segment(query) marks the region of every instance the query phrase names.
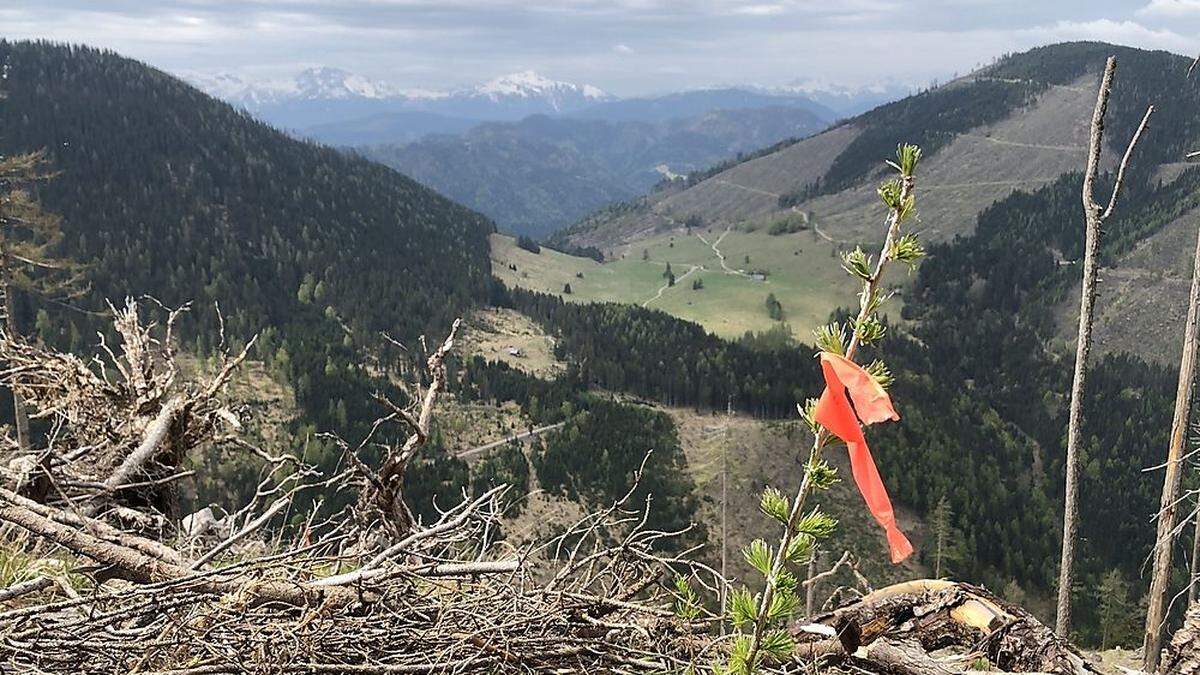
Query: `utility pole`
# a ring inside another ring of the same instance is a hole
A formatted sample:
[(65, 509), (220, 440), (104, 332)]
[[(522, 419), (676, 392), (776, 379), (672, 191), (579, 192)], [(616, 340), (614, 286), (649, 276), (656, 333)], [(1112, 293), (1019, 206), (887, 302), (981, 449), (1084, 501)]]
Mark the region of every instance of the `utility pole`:
[[(1195, 258), (1183, 344), (1174, 413), (1165, 468), (1164, 485), (1160, 504), (1149, 600), (1145, 629), (1143, 656), (1143, 670), (1150, 674), (1157, 670), (1162, 647), (1164, 622), (1172, 557), (1172, 536), (1175, 525), (1181, 477), (1181, 459), (1188, 423), (1197, 348), (1198, 305), (1200, 305), (1200, 230), (1198, 230)], [(1195, 560), (1188, 597), (1195, 597)]]

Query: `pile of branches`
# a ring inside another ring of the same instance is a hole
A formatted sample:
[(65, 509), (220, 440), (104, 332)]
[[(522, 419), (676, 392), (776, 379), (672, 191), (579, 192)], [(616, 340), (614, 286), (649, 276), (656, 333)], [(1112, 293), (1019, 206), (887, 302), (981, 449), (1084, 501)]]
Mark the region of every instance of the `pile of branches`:
[[(695, 637), (708, 627), (702, 619), (682, 619), (670, 609), (674, 598), (661, 582), (671, 573), (694, 569), (680, 557), (661, 557), (662, 541), (678, 534), (646, 529), (648, 503), (633, 509), (627, 496), (606, 510), (587, 515), (550, 542), (518, 549), (497, 540), (505, 487), (465, 498), (428, 524), (416, 521), (403, 498), (404, 471), (430, 434), (434, 408), (446, 383), (446, 359), (459, 325), (425, 360), (424, 385), (410, 386), (402, 403), (379, 397), (386, 412), (357, 444), (329, 436), (344, 452), (343, 470), (328, 476), (291, 455), (271, 455), (240, 437), (239, 411), (226, 400), (226, 385), (253, 345), (225, 358), (208, 381), (180, 382), (171, 335), (179, 311), (167, 310), (163, 326), (142, 322), (135, 301), (112, 313), (120, 345), (105, 345), (91, 361), (0, 333), (0, 383), (15, 389), (50, 430), (40, 447), (23, 456), (11, 442), (0, 501), (4, 543), (36, 541), (25, 553), (63, 560), (0, 590), (0, 664), (25, 672), (116, 673), (385, 672), (558, 672), (675, 670), (697, 660), (711, 643)], [(255, 453), (264, 468), (251, 502), (219, 519), (208, 509), (179, 519), (178, 492), (189, 454), (232, 451)], [(289, 508), (305, 492), (318, 498), (302, 518)], [(388, 425), (402, 426), (401, 443), (375, 440)], [(332, 514), (323, 503), (351, 504)]]
[[(18, 392), (47, 432), (30, 451), (10, 439), (0, 489), (0, 559), (27, 561), (0, 592), (0, 669), (57, 673), (566, 673), (703, 672), (722, 662), (730, 645), (715, 606), (709, 609), (691, 588), (699, 583), (716, 599), (730, 587), (720, 574), (691, 558), (694, 551), (664, 553), (682, 532), (658, 532), (646, 527), (650, 503), (632, 504), (633, 488), (609, 508), (583, 517), (551, 540), (518, 548), (498, 538), (506, 487), (467, 496), (426, 524), (415, 518), (403, 496), (404, 475), (432, 430), (435, 406), (446, 385), (446, 361), (460, 324), (434, 349), (421, 345), (423, 371), (398, 402), (378, 395), (383, 414), (357, 443), (326, 435), (344, 458), (331, 475), (291, 454), (271, 454), (242, 437), (244, 411), (228, 399), (226, 387), (251, 350), (253, 339), (235, 354), (223, 346), (219, 367), (207, 378), (182, 378), (173, 349), (173, 327), (182, 310), (157, 309), (167, 317), (161, 325), (142, 321), (136, 301), (113, 310), (116, 346), (100, 342), (100, 353), (89, 361), (0, 332), (0, 383)], [(1091, 670), (1077, 652), (1029, 614), (977, 588), (943, 581), (918, 581), (873, 591), (846, 554), (829, 570), (806, 580), (809, 588), (849, 568), (858, 588), (841, 587), (831, 597), (851, 599), (793, 625), (794, 657), (785, 663), (759, 663), (761, 671), (785, 673), (817, 668), (843, 672), (936, 675), (966, 672), (981, 658), (1001, 670), (1079, 675)], [(257, 458), (262, 470), (250, 501), (218, 518), (210, 507), (180, 518), (179, 482), (191, 475), (187, 458), (211, 452), (246, 452)]]
[[(339, 550), (347, 535), (325, 537), (320, 544), (285, 546), (282, 550), (212, 567), (187, 560), (163, 559), (140, 549), (152, 543), (125, 535), (118, 544), (81, 534), (100, 521), (86, 521), (74, 528), (45, 516), (13, 518), (17, 509), (39, 510), (5, 495), (0, 516), (92, 558), (97, 568), (125, 579), (0, 613), (0, 650), (7, 662), (23, 670), (80, 673), (151, 672), (207, 673), (278, 672), (592, 672), (673, 670), (692, 661), (704, 646), (691, 635), (696, 630), (654, 599), (660, 561), (649, 552), (656, 534), (636, 531), (614, 546), (597, 549), (595, 541), (564, 553), (562, 570), (547, 581), (536, 579), (519, 558), (461, 558), (464, 551), (453, 539), (482, 537), (499, 492), (492, 491), (444, 514), (436, 523), (391, 546), (397, 555), (373, 566)], [(589, 542), (593, 535), (630, 515), (618, 511), (580, 521), (558, 545)]]

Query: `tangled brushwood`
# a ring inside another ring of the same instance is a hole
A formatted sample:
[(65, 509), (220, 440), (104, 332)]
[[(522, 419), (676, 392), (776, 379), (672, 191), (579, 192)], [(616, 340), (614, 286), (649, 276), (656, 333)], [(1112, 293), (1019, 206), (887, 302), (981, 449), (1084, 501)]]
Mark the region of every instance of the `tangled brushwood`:
[[(705, 672), (728, 659), (731, 642), (705, 600), (729, 591), (725, 578), (684, 553), (664, 553), (678, 534), (646, 528), (650, 500), (633, 504), (631, 492), (606, 510), (586, 515), (551, 540), (518, 548), (497, 538), (506, 488), (469, 495), (427, 524), (414, 517), (403, 495), (405, 470), (431, 433), (435, 407), (446, 383), (446, 363), (459, 324), (437, 348), (423, 350), (425, 371), (400, 402), (379, 398), (385, 415), (357, 442), (329, 437), (343, 452), (342, 469), (329, 475), (291, 455), (267, 453), (243, 437), (244, 412), (228, 401), (226, 388), (254, 344), (224, 355), (208, 379), (182, 377), (171, 345), (179, 312), (156, 306), (166, 317), (161, 325), (142, 320), (137, 302), (113, 310), (117, 346), (104, 343), (91, 362), (0, 332), (0, 383), (17, 391), (47, 433), (26, 453), (11, 441), (0, 490), (0, 567), (10, 583), (0, 591), (0, 667), (23, 672), (84, 673), (440, 673)], [(1091, 670), (1077, 652), (1030, 615), (976, 588), (944, 581), (921, 581), (875, 590), (858, 574), (858, 589), (838, 589), (848, 603), (791, 624), (792, 654), (754, 667), (762, 672), (801, 672), (819, 666), (849, 672), (916, 674), (964, 672), (980, 658), (1005, 671), (1078, 674)], [(207, 509), (181, 518), (178, 493), (189, 455), (214, 452), (250, 452), (263, 468), (251, 501), (218, 520)], [(804, 582), (813, 585), (851, 566), (846, 555), (833, 568)], [(399, 435), (380, 433), (392, 424), (404, 431)]]
[[(417, 523), (402, 496), (404, 469), (430, 434), (433, 412), (446, 380), (445, 360), (458, 329), (427, 356), (425, 386), (412, 388), (402, 403), (379, 399), (386, 411), (367, 437), (353, 444), (333, 438), (345, 453), (344, 471), (325, 476), (293, 455), (271, 455), (240, 438), (241, 414), (225, 400), (225, 388), (251, 347), (227, 357), (208, 381), (183, 382), (172, 349), (172, 332), (180, 312), (166, 310), (162, 326), (142, 321), (135, 301), (113, 312), (118, 346), (104, 344), (92, 361), (0, 334), (1, 381), (21, 394), (33, 414), (51, 430), (33, 454), (10, 451), (0, 495), (0, 516), (9, 548), (23, 548), (30, 564), (0, 596), (0, 662), (26, 672), (528, 672), (674, 669), (701, 658), (703, 622), (678, 618), (661, 578), (701, 568), (656, 553), (669, 534), (645, 529), (645, 512), (624, 501), (585, 517), (550, 542), (519, 550), (496, 540), (504, 487), (466, 499), (428, 524)], [(265, 468), (255, 496), (215, 527), (208, 511), (179, 518), (177, 490), (189, 453), (254, 452)], [(317, 497), (302, 523), (282, 517), (301, 494)], [(378, 448), (377, 431), (392, 423), (406, 427), (403, 442)], [(342, 493), (350, 507), (325, 516), (321, 504)], [(382, 453), (380, 462), (360, 458), (368, 448)]]

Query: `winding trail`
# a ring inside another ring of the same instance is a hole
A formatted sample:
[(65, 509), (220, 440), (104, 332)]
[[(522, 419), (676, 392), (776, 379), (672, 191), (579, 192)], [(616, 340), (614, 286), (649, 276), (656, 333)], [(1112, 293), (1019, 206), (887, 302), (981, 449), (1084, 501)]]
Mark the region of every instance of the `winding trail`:
[(1094, 90), (1082, 87), (1078, 87), (1054, 83), (1047, 83), (1028, 79), (1012, 78), (990, 77), (980, 77), (976, 80), (983, 81), (994, 81), (1021, 84), (1041, 84), (1049, 87), (1084, 93), (1092, 93)]
[(732, 187), (755, 194), (777, 199), (781, 198), (779, 194), (735, 183), (722, 179), (717, 179), (713, 178), (714, 183)]
[(992, 181), (983, 181), (926, 185), (920, 188), (924, 190), (951, 189), (977, 187), (1008, 186), (1014, 186), (1024, 184), (1036, 184), (1040, 185), (1052, 182), (1058, 178), (1055, 177), (1045, 178), (1045, 177), (1038, 178), (1016, 179)]
[(846, 244), (852, 242), (836, 239), (830, 236), (823, 231), (818, 224), (813, 224), (813, 229), (818, 236), (830, 243), (835, 244)]
[[(664, 293), (671, 285), (669, 281), (659, 288), (654, 296), (642, 303), (641, 307), (646, 307), (651, 303), (661, 298)], [(694, 272), (699, 269), (703, 269), (702, 266), (696, 265), (690, 265), (690, 268), (682, 275), (675, 279), (675, 285), (677, 285)]]
[(723, 270), (727, 274), (731, 274), (749, 278), (751, 276), (740, 270), (733, 269), (728, 266), (725, 256), (718, 247), (723, 240), (732, 230), (732, 225), (726, 227), (726, 229), (715, 241), (710, 242), (702, 235), (697, 232), (696, 235), (702, 242), (709, 246), (717, 257)]

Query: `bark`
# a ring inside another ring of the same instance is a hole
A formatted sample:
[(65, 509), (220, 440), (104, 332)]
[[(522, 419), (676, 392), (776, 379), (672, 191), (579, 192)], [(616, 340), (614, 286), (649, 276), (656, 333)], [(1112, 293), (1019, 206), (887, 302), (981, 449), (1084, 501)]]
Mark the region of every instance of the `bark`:
[(1200, 675), (1200, 607), (1193, 605), (1187, 612), (1183, 626), (1174, 634), (1167, 648), (1162, 661), (1159, 672), (1172, 675)]
[(1081, 442), (1082, 406), (1087, 374), (1087, 364), (1092, 342), (1093, 311), (1096, 293), (1097, 264), (1096, 257), (1100, 237), (1101, 209), (1093, 197), (1103, 139), (1104, 120), (1116, 61), (1110, 56), (1106, 64), (1091, 122), (1088, 160), (1083, 185), (1083, 203), (1086, 225), (1082, 286), (1078, 333), (1068, 425), (1068, 440), (1065, 468), (1066, 477), (1063, 532), (1056, 616), (1056, 633), (1061, 637), (1068, 636), (1070, 628), (1071, 594), (1078, 514), (1078, 455)]
[(1055, 632), (1064, 639), (1070, 632), (1071, 598), (1078, 516), (1078, 477), (1079, 449), (1082, 442), (1082, 406), (1086, 388), (1087, 364), (1092, 342), (1093, 311), (1095, 303), (1098, 266), (1097, 256), (1102, 224), (1115, 210), (1132, 153), (1146, 128), (1155, 107), (1149, 106), (1127, 147), (1119, 165), (1113, 189), (1106, 207), (1102, 208), (1095, 198), (1094, 191), (1103, 145), (1104, 121), (1116, 66), (1115, 57), (1109, 57), (1105, 65), (1090, 126), (1089, 150), (1082, 191), (1082, 203), (1086, 222), (1084, 259), (1077, 346), (1068, 423), (1068, 442), (1065, 466), (1066, 480), (1064, 506), (1064, 520)]
[(185, 582), (195, 590), (216, 594), (240, 593), (253, 605), (275, 602), (296, 606), (345, 606), (355, 601), (358, 596), (352, 589), (340, 587), (319, 587), (309, 584), (264, 580), (253, 583), (226, 580), (212, 575), (198, 574), (180, 565), (145, 553), (132, 545), (107, 541), (84, 531), (58, 522), (16, 502), (0, 500), (0, 521), (11, 523), (107, 567), (112, 578), (119, 578), (141, 584), (155, 584), (167, 582)]
[[(14, 409), (14, 418), (19, 452), (23, 455), (27, 455), (31, 449), (29, 423), (29, 419), (23, 398), (15, 388), (12, 392)], [(5, 271), (4, 306), (6, 329), (13, 338), (19, 337), (15, 316), (15, 305), (13, 301), (13, 287), (6, 277), (9, 277)]]
[(1200, 497), (1198, 497), (1196, 508), (1196, 514), (1193, 525), (1193, 541), (1189, 583), (1188, 606), (1191, 607), (1196, 604), (1198, 590), (1200, 590), (1200, 564), (1197, 563), (1198, 556), (1200, 556)]
[[(1182, 457), (1188, 427), (1197, 349), (1197, 327), (1200, 304), (1200, 232), (1198, 232), (1193, 272), (1180, 366), (1174, 413), (1165, 468), (1164, 483), (1158, 516), (1158, 524), (1143, 648), (1143, 671), (1154, 672), (1158, 665), (1162, 648), (1162, 642), (1173, 549), (1172, 545), (1181, 483)], [(1195, 562), (1193, 558), (1193, 575), (1188, 597), (1195, 599)]]
[[(833, 664), (843, 663), (873, 672), (924, 675), (964, 672), (968, 663), (959, 667), (945, 662), (943, 654), (933, 658), (929, 652), (955, 647), (986, 658), (997, 669), (1009, 672), (1038, 672), (1077, 675), (1096, 672), (1072, 646), (1023, 609), (1000, 600), (983, 589), (965, 584), (938, 580), (919, 580), (897, 584), (871, 593), (857, 601), (814, 619), (814, 623), (792, 627), (798, 641), (797, 656), (801, 661), (821, 656)], [(833, 641), (827, 636), (830, 631), (837, 636)]]

